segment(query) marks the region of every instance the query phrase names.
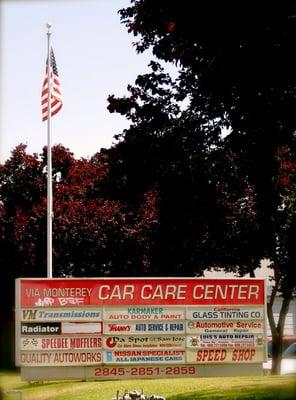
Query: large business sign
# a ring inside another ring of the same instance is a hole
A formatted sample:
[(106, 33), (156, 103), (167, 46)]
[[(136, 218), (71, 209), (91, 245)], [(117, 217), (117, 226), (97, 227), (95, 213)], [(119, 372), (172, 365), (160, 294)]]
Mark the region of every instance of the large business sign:
[(64, 307), (83, 306), (132, 306), (136, 307), (150, 305), (160, 306), (193, 305), (248, 305), (255, 306), (264, 304), (265, 291), (264, 286), (264, 280), (256, 279), (213, 279), (183, 278), (177, 279), (171, 278), (143, 279), (137, 278), (125, 279), (114, 278), (110, 279), (23, 279), (17, 280), (20, 284), (21, 307)]
[(82, 378), (86, 376), (96, 379), (121, 379), (131, 377), (171, 377), (201, 375), (209, 375), (208, 368), (212, 368), (211, 373), (217, 368), (218, 375), (222, 364), (228, 372), (243, 374), (242, 365), (248, 371), (255, 371), (252, 366), (261, 366), (266, 357), (266, 328), (265, 281), (261, 279), (150, 278), (55, 279), (24, 279), (16, 279), (16, 363), (24, 372), (23, 376), (37, 379), (56, 378), (57, 370), (61, 379), (69, 377)]

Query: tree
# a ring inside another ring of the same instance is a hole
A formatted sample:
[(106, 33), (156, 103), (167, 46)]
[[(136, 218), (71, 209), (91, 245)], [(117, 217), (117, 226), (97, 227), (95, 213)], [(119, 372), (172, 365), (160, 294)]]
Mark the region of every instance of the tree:
[[(14, 150), (11, 157), (5, 164), (0, 166), (0, 205), (1, 209), (0, 230), (1, 234), (0, 239), (0, 263), (1, 267), (0, 276), (0, 292), (1, 326), (6, 328), (1, 330), (1, 366), (13, 365), (14, 344), (12, 338), (13, 338), (14, 302), (14, 278), (25, 275), (25, 270), (28, 276), (38, 276), (39, 269), (35, 270), (36, 263), (31, 269), (30, 254), (32, 243), (31, 238), (26, 231), (26, 225), (29, 221), (28, 213), (30, 212), (33, 203), (38, 203), (45, 194), (45, 182), (41, 166), (36, 155), (28, 155), (25, 150), (26, 145), (19, 145)], [(24, 242), (24, 237), (28, 239)]]
[[(294, 270), (296, 260), (295, 256), (296, 212), (295, 204), (296, 174), (296, 158), (295, 153), (287, 146), (283, 146), (278, 150), (279, 172), (277, 182), (281, 195), (281, 205), (278, 210), (277, 227), (274, 250), (272, 258), (272, 266), (274, 273), (274, 284), (272, 289), (271, 298), (267, 308), (268, 316), (272, 333), (273, 341), (272, 345), (273, 349), (273, 370), (277, 373), (281, 358), (282, 350), (282, 343), (281, 339), (283, 335), (285, 319), (292, 298), (295, 293), (296, 281)], [(282, 292), (283, 301), (279, 316), (277, 323), (275, 322), (272, 310), (273, 302), (278, 291)]]
[[(53, 168), (54, 219), (53, 224), (53, 277), (66, 276), (119, 276), (146, 275), (150, 269), (150, 243), (153, 239), (153, 231), (158, 223), (157, 206), (158, 192), (152, 188), (142, 195), (136, 208), (126, 202), (111, 199), (106, 189), (105, 181), (108, 175), (108, 167), (104, 154), (97, 154), (90, 160), (82, 159), (76, 160), (68, 149), (60, 145), (52, 148)], [(1, 261), (0, 282), (1, 324), (7, 328), (0, 333), (4, 336), (1, 341), (2, 366), (12, 365), (13, 344), (14, 296), (14, 279), (21, 277), (46, 277), (46, 210), (47, 206), (46, 191), (46, 147), (40, 156), (27, 154), (25, 145), (19, 145), (14, 150), (10, 159), (0, 166), (0, 231)]]
[[(149, 183), (156, 179), (160, 196), (160, 238), (170, 234), (171, 247), (166, 248), (176, 271), (193, 272), (193, 263), (199, 262), (199, 273), (205, 267), (199, 256), (198, 246), (202, 243), (203, 251), (211, 248), (204, 243), (213, 243), (220, 251), (220, 257), (210, 250), (209, 265), (219, 264), (237, 271), (242, 275), (249, 271), (252, 275), (262, 258), (269, 258), (275, 273), (275, 289), (280, 291), (284, 297), (279, 326), (274, 330), (270, 303), (269, 314), (273, 335), (275, 358), (274, 371), (278, 371), (282, 326), (289, 301), (295, 293), (295, 281), (290, 279), (293, 274), (294, 258), (291, 245), (294, 226), (292, 202), (284, 196), (283, 188), (277, 183), (282, 171), (277, 155), (286, 146), (291, 150), (291, 161), (295, 160), (296, 96), (295, 49), (295, 7), (293, 1), (278, 4), (246, 2), (242, 4), (233, 2), (182, 3), (175, 1), (137, 0), (131, 2), (132, 6), (120, 11), (122, 21), (133, 34), (141, 39), (134, 44), (140, 54), (150, 47), (158, 59), (175, 63), (180, 69), (175, 83), (158, 70), (157, 63), (152, 63), (153, 73), (137, 77), (135, 88), (129, 85), (130, 96), (122, 99), (109, 96), (109, 109), (126, 115), (133, 123), (125, 133), (123, 142), (117, 147), (121, 170), (125, 179), (121, 184), (121, 189), (133, 187), (137, 194), (145, 183), (137, 184), (134, 170), (141, 171), (151, 162), (155, 172), (146, 175)], [(131, 151), (140, 149), (145, 158), (136, 160)], [(224, 154), (225, 170), (218, 169), (220, 154)], [(178, 102), (185, 99), (188, 105), (182, 113)], [(225, 139), (221, 134), (223, 126), (231, 131)], [(227, 240), (221, 242), (221, 233), (224, 229)], [(230, 161), (232, 157), (235, 162), (231, 168)]]
[[(139, 274), (147, 263), (144, 248), (148, 251), (149, 245), (145, 242), (150, 234), (150, 228), (158, 222), (156, 213), (157, 191), (152, 188), (143, 193), (136, 206), (110, 198), (104, 183), (108, 175), (107, 165), (99, 154), (88, 160), (84, 159), (76, 160), (71, 152), (59, 145), (53, 148), (54, 204), (53, 239), (54, 256), (57, 275), (94, 276), (104, 276), (112, 273), (122, 273)], [(1, 168), (0, 189), (3, 238), (3, 247), (7, 249), (7, 254), (2, 254), (5, 265), (10, 264), (14, 276), (43, 276), (46, 270), (46, 148), (40, 157), (27, 155), (26, 146), (20, 145), (14, 150), (11, 158)], [(11, 253), (19, 258), (18, 262), (10, 261)], [(6, 268), (4, 272), (8, 272), (11, 268)], [(146, 260), (143, 265), (142, 256)]]

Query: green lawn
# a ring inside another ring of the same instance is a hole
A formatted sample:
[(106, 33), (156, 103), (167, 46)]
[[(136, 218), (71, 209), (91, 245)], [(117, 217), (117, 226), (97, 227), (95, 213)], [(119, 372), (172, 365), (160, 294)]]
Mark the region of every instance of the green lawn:
[[(265, 399), (296, 400), (296, 386), (295, 377), (274, 376), (252, 377), (210, 378), (192, 378), (145, 380), (107, 381), (97, 381), (51, 382), (30, 384), (22, 381), (17, 373), (10, 373), (2, 372), (0, 375), (0, 386), (5, 393), (4, 400), (20, 399), (26, 400), (110, 400), (116, 395), (116, 391), (119, 390), (121, 396), (125, 389), (130, 390), (143, 390), (145, 394), (157, 394), (165, 396), (168, 400), (210, 400), (215, 399), (232, 400), (236, 399), (261, 400)], [(15, 389), (15, 393), (10, 391)]]

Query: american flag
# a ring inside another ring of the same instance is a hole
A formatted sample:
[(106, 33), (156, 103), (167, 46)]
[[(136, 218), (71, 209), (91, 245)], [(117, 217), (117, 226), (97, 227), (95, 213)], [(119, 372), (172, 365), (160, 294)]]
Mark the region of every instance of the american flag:
[[(62, 100), (61, 89), (55, 58), (52, 47), (50, 53), (50, 67), (51, 95), (51, 116), (55, 115), (62, 107)], [(46, 69), (45, 78), (43, 83), (41, 100), (42, 110), (42, 120), (44, 121), (48, 119), (48, 63), (46, 63)]]

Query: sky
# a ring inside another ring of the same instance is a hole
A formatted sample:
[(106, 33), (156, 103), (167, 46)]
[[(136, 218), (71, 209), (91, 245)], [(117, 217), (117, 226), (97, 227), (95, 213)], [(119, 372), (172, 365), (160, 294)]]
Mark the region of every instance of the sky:
[(13, 149), (20, 143), (27, 144), (28, 153), (40, 153), (47, 142), (47, 124), (41, 120), (41, 90), (44, 77), (47, 54), (47, 21), (52, 24), (51, 42), (55, 55), (63, 96), (63, 109), (51, 119), (52, 144), (61, 144), (70, 149), (76, 158), (92, 156), (103, 147), (108, 148), (115, 142), (114, 136), (129, 126), (129, 121), (119, 114), (111, 114), (107, 109), (107, 98), (110, 93), (120, 97), (127, 93), (127, 84), (133, 84), (138, 74), (149, 72), (148, 63), (152, 57), (151, 53), (137, 54), (132, 42), (137, 40), (120, 21), (117, 11), (130, 5), (130, 0), (0, 0), (1, 35), (0, 106), (0, 162), (2, 163), (9, 158)]

